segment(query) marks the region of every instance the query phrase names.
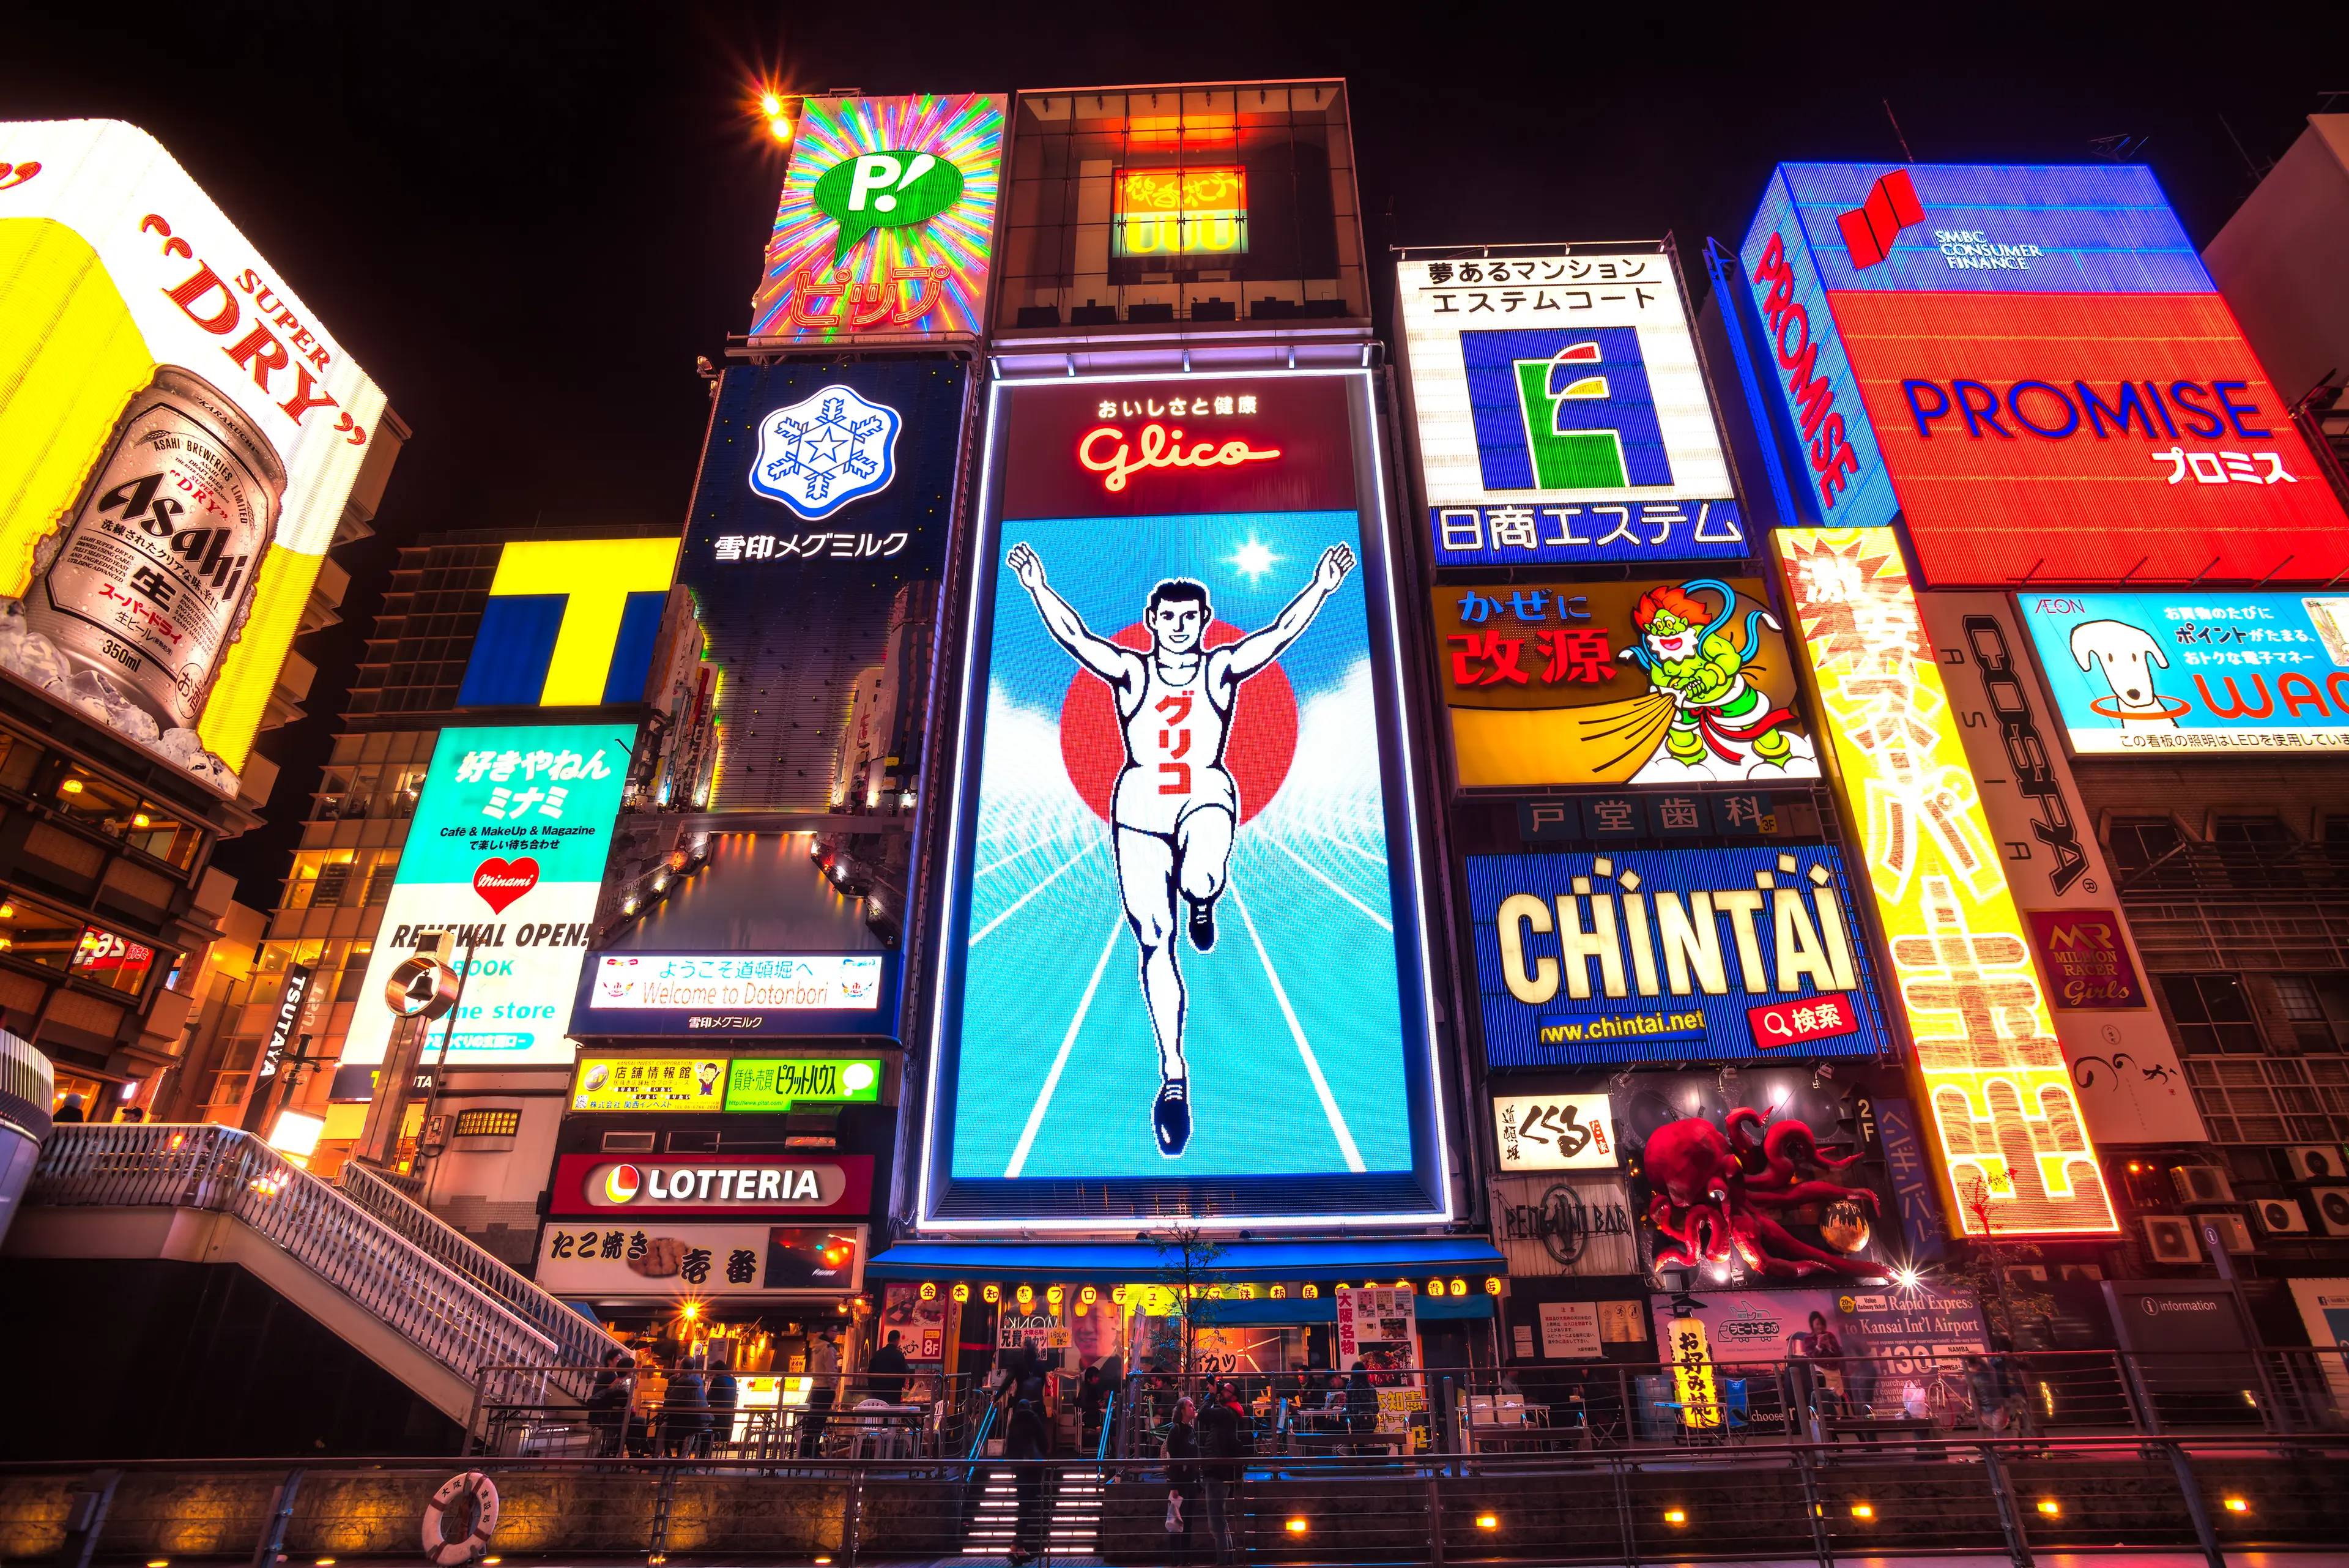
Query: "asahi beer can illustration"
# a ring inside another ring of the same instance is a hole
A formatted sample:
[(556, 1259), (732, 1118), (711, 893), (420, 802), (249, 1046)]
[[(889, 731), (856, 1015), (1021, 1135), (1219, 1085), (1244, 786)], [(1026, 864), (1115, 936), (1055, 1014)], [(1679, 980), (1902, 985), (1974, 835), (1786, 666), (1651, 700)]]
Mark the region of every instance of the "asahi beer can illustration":
[(43, 565), (26, 598), (26, 617), (76, 673), (94, 670), (163, 729), (193, 729), (222, 655), (242, 624), (282, 506), (287, 473), (275, 451), (227, 396), (191, 371), (167, 364), (129, 400), (115, 436), (69, 519), (36, 553)]

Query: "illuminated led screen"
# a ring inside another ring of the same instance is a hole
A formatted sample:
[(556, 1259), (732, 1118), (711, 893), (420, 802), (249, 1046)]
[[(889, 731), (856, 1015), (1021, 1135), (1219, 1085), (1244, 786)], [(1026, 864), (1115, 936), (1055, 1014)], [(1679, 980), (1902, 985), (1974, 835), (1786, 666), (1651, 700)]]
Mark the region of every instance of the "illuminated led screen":
[(837, 345), (976, 335), (983, 317), (1003, 149), (1006, 99), (1002, 95), (973, 94), (805, 99), (752, 307), (751, 339)]
[(1111, 254), (1123, 258), (1225, 257), (1247, 252), (1247, 173), (1243, 167), (1223, 167), (1120, 171), (1114, 177)]
[[(450, 1062), (477, 1066), (572, 1062), (574, 1050), (566, 1033), (574, 991), (593, 923), (634, 736), (633, 725), (587, 724), (440, 731), (340, 1060), (347, 1066), (384, 1061), (393, 1018), (381, 999), (392, 969), (409, 956), (420, 932), (455, 932), (453, 964), (464, 977), (464, 989), (449, 1032)], [(444, 1025), (435, 1025), (429, 1037), (436, 1059)]]
[(2349, 747), (2349, 595), (2194, 590), (2160, 593), (2046, 593), (2020, 595), (2018, 600), (2074, 753), (2145, 755), (2185, 752), (2339, 750)]
[(1819, 776), (1814, 743), (1802, 719), (1795, 666), (1759, 580), (1689, 577), (1611, 583), (1520, 582), (1436, 587), (1430, 591), (1439, 672), (1451, 732), (1456, 782), (1463, 790), (1599, 784), (1764, 783)]
[(1774, 176), (1741, 251), (1755, 378), (1764, 383), (1784, 461), (1805, 515), (1833, 526), (1875, 526), (1903, 517), (1927, 578), (1935, 586), (2145, 577), (2329, 580), (2349, 567), (2343, 511), (2152, 176), (2144, 167), (2016, 167), (1783, 164)]
[[(233, 619), (249, 586), (249, 613), (238, 636), (190, 678), (212, 683), (193, 732), (202, 750), (159, 743), (159, 732), (107, 703), (101, 720), (230, 794), (236, 785), (201, 759), (207, 749), (232, 773), (243, 767), (317, 575), (387, 410), (384, 395), (266, 259), (151, 136), (119, 120), (0, 123), (0, 592), (16, 598), (42, 589), (33, 577), (35, 544), (77, 513), (78, 496), (112, 446), (118, 420), (144, 408), (160, 376), (175, 372), (202, 385), (176, 400), (223, 403), (265, 442), (285, 472), (274, 531), (257, 562), (222, 557), (215, 531), (210, 559), (201, 559), (214, 517), (152, 491), (141, 509), (176, 531), (161, 564), (83, 583), (72, 612), (130, 633), (151, 625), (162, 649), (186, 647), (185, 603), (211, 592), (226, 595), (220, 613)], [(45, 666), (18, 658), (19, 643), (0, 662), (39, 685)]]
[(939, 990), (942, 1011), (926, 1158), (926, 1219), (937, 1223), (1123, 1223), (1182, 1202), (1198, 1212), (1278, 1222), (1332, 1213), (1431, 1214), (1444, 1209), (1405, 744), (1398, 730), (1392, 615), (1376, 475), (1355, 434), (1370, 431), (1367, 377), (1350, 372), (995, 385), (988, 520), (979, 534)]
[[(668, 1035), (685, 1031), (809, 1036), (840, 1034), (893, 1036), (896, 1028), (899, 957), (894, 952), (661, 951), (628, 950), (602, 952), (580, 973), (574, 1032), (586, 1036)], [(811, 877), (802, 858), (786, 856), (775, 867), (793, 878)]]
[(1397, 262), (1405, 374), (1426, 493), (1437, 566), (1566, 564), (1743, 558), (1750, 549), (1671, 254), (1657, 247), (1613, 254), (1576, 247), (1572, 252), (1471, 252), (1435, 260), (1410, 254)]
[(1890, 529), (1788, 530), (1775, 535), (1799, 637), (1814, 674), (1849, 818), (1859, 835), (1952, 1201), (1951, 1213), (1961, 1234), (1992, 1229), (2001, 1233), (2112, 1232), (2117, 1228), (2017, 907), (2008, 886), (1897, 542)]

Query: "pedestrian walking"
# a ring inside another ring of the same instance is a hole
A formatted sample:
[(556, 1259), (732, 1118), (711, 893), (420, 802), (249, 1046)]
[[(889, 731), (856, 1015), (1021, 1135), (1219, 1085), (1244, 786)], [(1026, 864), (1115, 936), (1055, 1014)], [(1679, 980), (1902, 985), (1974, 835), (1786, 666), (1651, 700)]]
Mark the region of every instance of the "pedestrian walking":
[(899, 1331), (892, 1329), (887, 1333), (885, 1344), (874, 1353), (867, 1364), (866, 1370), (869, 1397), (891, 1405), (901, 1403), (909, 1365), (901, 1346)]
[(1016, 1501), (1013, 1548), (1008, 1558), (1013, 1568), (1037, 1560), (1044, 1540), (1042, 1498), (1044, 1477), (1040, 1462), (1048, 1455), (1050, 1438), (1043, 1415), (1043, 1375), (1033, 1345), (1021, 1346), (998, 1395), (1000, 1424), (1005, 1434), (1004, 1459), (1019, 1463), (1014, 1477)]
[(1239, 1561), (1234, 1526), (1237, 1519), (1239, 1488), (1245, 1473), (1246, 1439), (1243, 1415), (1236, 1385), (1226, 1380), (1217, 1386), (1207, 1407), (1199, 1416), (1200, 1440), (1209, 1532), (1218, 1563), (1231, 1563)]
[(801, 1418), (801, 1457), (818, 1457), (829, 1413), (836, 1401), (840, 1369), (837, 1344), (833, 1331), (825, 1330), (811, 1341), (808, 1351), (808, 1371), (812, 1380), (806, 1407)]

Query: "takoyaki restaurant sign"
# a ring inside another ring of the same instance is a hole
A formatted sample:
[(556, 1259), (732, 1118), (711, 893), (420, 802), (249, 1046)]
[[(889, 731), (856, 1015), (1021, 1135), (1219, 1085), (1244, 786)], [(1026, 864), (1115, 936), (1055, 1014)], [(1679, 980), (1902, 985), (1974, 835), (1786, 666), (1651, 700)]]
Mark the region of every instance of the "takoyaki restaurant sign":
[(690, 1216), (715, 1212), (840, 1214), (861, 1213), (870, 1207), (873, 1160), (871, 1156), (833, 1156), (819, 1160), (749, 1159), (727, 1155), (668, 1156), (626, 1160), (601, 1154), (565, 1154), (558, 1158), (549, 1207), (553, 1215), (581, 1216), (625, 1213), (647, 1216)]

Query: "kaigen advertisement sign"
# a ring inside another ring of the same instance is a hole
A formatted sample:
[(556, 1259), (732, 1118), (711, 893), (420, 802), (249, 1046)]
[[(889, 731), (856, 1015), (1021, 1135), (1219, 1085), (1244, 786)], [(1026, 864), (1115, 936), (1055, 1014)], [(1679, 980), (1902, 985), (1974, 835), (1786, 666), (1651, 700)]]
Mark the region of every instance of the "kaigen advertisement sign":
[(1412, 254), (1397, 263), (1405, 377), (1424, 482), (1437, 566), (1520, 566), (1740, 558), (1752, 554), (1671, 250), (1576, 248), (1480, 250), (1436, 258)]
[(2100, 1144), (2199, 1143), (2207, 1138), (2167, 1025), (2147, 994), (2146, 974), (2091, 816), (2057, 736), (2061, 725), (2033, 674), (2027, 639), (2005, 595), (1932, 593), (1920, 600), (2005, 878), (2021, 910), (2088, 1131)]
[[(592, 926), (634, 737), (626, 725), (590, 724), (442, 730), (440, 733), (340, 1059), (346, 1066), (383, 1062), (393, 1015), (375, 1000), (424, 931), (450, 930), (463, 990), (450, 1029), (449, 1060), (457, 1064), (571, 1064), (567, 999), (574, 992)], [(441, 1030), (429, 1036), (437, 1059)]]
[(1431, 592), (1439, 674), (1449, 719), (1456, 778), (1462, 790), (1560, 785), (1764, 781), (1818, 777), (1813, 743), (1801, 716), (1795, 668), (1760, 581), (1695, 578), (1574, 585), (1556, 582), (1435, 587)]
[(1274, 1224), (1331, 1212), (1429, 1213), (1442, 1210), (1417, 872), (1385, 530), (1370, 451), (1369, 381), (1357, 372), (999, 382), (992, 388), (988, 506), (978, 539), (940, 973), (940, 1046), (933, 1059), (925, 1216), (936, 1223), (1125, 1223), (1178, 1200)]
[(2073, 752), (2079, 754), (2245, 750), (2313, 751), (2349, 749), (2349, 595), (2195, 590), (2153, 593), (2025, 593), (2017, 599)]
[(1602, 1092), (1568, 1095), (1494, 1096), (1493, 1104), (1500, 1168), (1504, 1172), (1584, 1169), (1614, 1170), (1619, 1156), (1609, 1097)]
[(1807, 516), (1832, 526), (1880, 526), (1900, 514), (1929, 583), (2004, 587), (2021, 579), (2110, 581), (2123, 576), (2184, 580), (2333, 580), (2349, 568), (2343, 510), (2149, 171), (2140, 166), (2035, 167), (1785, 164), (1775, 173), (1741, 252), (1761, 375), (1775, 390), (1773, 421)]
[(766, 347), (823, 345), (842, 348), (977, 336), (983, 319), (1004, 142), (1005, 97), (977, 93), (875, 98), (811, 98), (804, 100), (755, 298), (750, 340)]
[(119, 120), (0, 123), (0, 668), (232, 796), (349, 494), (379, 440), (386, 398), (277, 272), (152, 137)]
[(882, 1062), (872, 1058), (746, 1056), (709, 1058), (586, 1055), (578, 1062), (572, 1106), (574, 1111), (665, 1109), (715, 1112), (785, 1113), (802, 1106), (877, 1102)]
[(1828, 846), (1467, 856), (1466, 875), (1487, 1063), (1497, 1068), (1661, 1061), (1873, 1055), (1891, 1043), (1839, 851)]
[(1865, 850), (1869, 888), (1889, 945), (1929, 1118), (1961, 1235), (2109, 1233), (2118, 1229), (2065, 1055), (1951, 707), (1951, 700), (1891, 529), (1785, 530), (1775, 535), (1798, 639), (1820, 696), (1822, 727), (1835, 749), (1843, 808)]

